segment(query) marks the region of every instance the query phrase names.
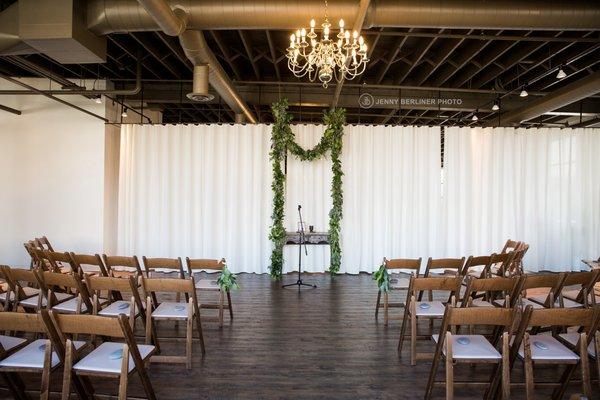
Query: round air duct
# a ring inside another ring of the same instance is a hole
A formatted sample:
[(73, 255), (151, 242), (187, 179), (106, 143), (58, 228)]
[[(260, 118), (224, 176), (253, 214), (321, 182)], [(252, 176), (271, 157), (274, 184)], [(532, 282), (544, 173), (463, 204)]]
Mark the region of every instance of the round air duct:
[(190, 100), (200, 102), (206, 102), (210, 101), (214, 99), (214, 95), (210, 94), (208, 90), (209, 86), (209, 65), (194, 65), (193, 84), (193, 91), (186, 95)]

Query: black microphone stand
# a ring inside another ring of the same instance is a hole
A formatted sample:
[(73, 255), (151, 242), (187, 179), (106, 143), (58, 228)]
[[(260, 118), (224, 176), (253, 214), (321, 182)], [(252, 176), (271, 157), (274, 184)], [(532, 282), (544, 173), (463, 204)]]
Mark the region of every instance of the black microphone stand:
[(299, 261), (298, 278), (296, 283), (288, 284), (282, 286), (282, 288), (293, 286), (298, 286), (298, 290), (300, 291), (301, 286), (306, 286), (316, 288), (318, 285), (304, 283), (301, 276), (302, 264), (302, 246), (304, 245), (305, 254), (308, 255), (305, 239), (304, 224), (302, 218), (301, 209), (301, 205), (298, 205), (298, 211), (300, 223), (300, 228), (298, 232), (299, 234)]

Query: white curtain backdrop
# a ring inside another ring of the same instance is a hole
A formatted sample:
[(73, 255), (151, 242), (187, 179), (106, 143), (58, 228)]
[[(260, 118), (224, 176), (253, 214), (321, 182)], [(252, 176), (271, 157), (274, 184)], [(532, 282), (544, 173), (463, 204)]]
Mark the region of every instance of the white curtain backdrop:
[[(124, 125), (121, 134), (118, 249), (121, 254), (174, 257), (227, 258), (230, 268), (236, 272), (268, 272), (271, 247), (268, 237), (271, 209), (271, 171), (268, 157), (271, 126), (263, 125), (154, 125)], [(436, 255), (437, 224), (440, 217), (440, 128), (346, 126), (341, 166), (344, 172), (344, 218), (342, 224), (342, 272), (374, 271), (384, 257), (414, 257)], [(288, 155), (286, 195), (286, 229), (297, 230), (297, 205), (302, 203), (304, 220), (318, 231), (328, 230), (328, 213), (331, 207), (331, 162), (329, 157), (313, 162), (301, 162)], [(324, 271), (329, 264), (329, 247), (313, 245), (303, 263), (307, 271)], [(313, 147), (321, 138), (325, 127), (317, 125), (294, 125), (297, 142), (306, 148)], [(285, 272), (297, 269), (297, 246), (285, 248)]]
[(269, 146), (268, 128), (263, 125), (122, 125), (121, 140), (118, 240), (118, 252), (124, 255), (134, 254), (159, 257), (226, 258), (233, 271), (265, 272), (271, 247), (268, 237), (271, 208)]
[(566, 270), (577, 270), (583, 267), (581, 258), (597, 258), (600, 250), (600, 170), (598, 166), (598, 155), (600, 151), (600, 130), (577, 129), (448, 128), (445, 133), (443, 201), (443, 225), (440, 240), (444, 254), (485, 254), (498, 250), (507, 237), (525, 241), (531, 245), (525, 260), (526, 268), (533, 271), (541, 269), (561, 271)]

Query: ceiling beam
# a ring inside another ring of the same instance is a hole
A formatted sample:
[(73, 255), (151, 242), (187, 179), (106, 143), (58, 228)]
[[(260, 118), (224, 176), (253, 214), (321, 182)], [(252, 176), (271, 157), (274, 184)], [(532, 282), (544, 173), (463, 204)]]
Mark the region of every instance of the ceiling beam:
[[(432, 65), (428, 69), (424, 68), (421, 69), (421, 73), (415, 78), (415, 82), (417, 85), (421, 85), (426, 82), (429, 77), (440, 67), (465, 40), (464, 37), (460, 39), (451, 39), (447, 40), (434, 57)], [(470, 33), (474, 30), (470, 30), (469, 33)]]
[(255, 73), (256, 79), (260, 80), (260, 72), (258, 67), (253, 56), (253, 52), (252, 47), (245, 31), (241, 30), (238, 30), (238, 32), (249, 60)]
[[(419, 64), (425, 55), (435, 43), (438, 38), (427, 38), (423, 40), (409, 58), (409, 64), (405, 65), (401, 70), (398, 77), (395, 80), (397, 84), (402, 84), (415, 67)], [(445, 30), (440, 28), (439, 33), (441, 33)]]
[(384, 78), (393, 62), (397, 57), (407, 40), (409, 36), (404, 36), (397, 41), (394, 47), (394, 50), (386, 61), (386, 65), (380, 70), (380, 72), (375, 80), (377, 84), (380, 84)]
[(234, 62), (233, 63), (234, 59), (229, 51), (227, 47), (223, 42), (219, 34), (215, 31), (211, 30), (210, 32), (212, 37), (216, 43), (226, 60), (228, 65), (232, 70), (237, 79), (242, 79), (242, 77), (239, 70)]
[(266, 30), (266, 34), (268, 42), (268, 44), (271, 56), (271, 61), (273, 65), (278, 81), (281, 81), (281, 77), (277, 59), (276, 52), (274, 44), (270, 30)]

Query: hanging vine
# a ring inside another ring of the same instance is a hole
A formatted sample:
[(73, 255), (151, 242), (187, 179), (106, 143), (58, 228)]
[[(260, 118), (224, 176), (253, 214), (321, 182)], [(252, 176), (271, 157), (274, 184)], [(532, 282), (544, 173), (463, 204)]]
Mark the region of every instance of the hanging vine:
[(292, 117), (288, 112), (288, 101), (284, 99), (272, 105), (272, 110), (275, 121), (272, 132), (270, 159), (272, 163), (273, 181), (271, 186), (273, 193), (273, 203), (272, 224), (269, 237), (273, 244), (273, 248), (270, 260), (270, 272), (272, 277), (276, 279), (281, 278), (283, 266), (283, 249), (286, 239), (286, 234), (284, 225), (285, 189), (285, 175), (281, 166), (287, 151), (302, 161), (312, 161), (324, 156), (327, 151), (331, 151), (332, 169), (333, 174), (331, 190), (332, 202), (332, 207), (329, 213), (330, 265), (329, 272), (333, 275), (339, 271), (341, 263), (340, 228), (342, 216), (343, 197), (342, 180), (343, 175), (340, 158), (342, 148), (343, 126), (345, 122), (345, 109), (335, 109), (327, 111), (324, 116), (325, 131), (320, 141), (314, 148), (306, 150), (295, 142), (295, 136), (290, 127)]

